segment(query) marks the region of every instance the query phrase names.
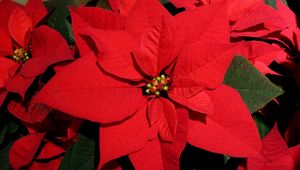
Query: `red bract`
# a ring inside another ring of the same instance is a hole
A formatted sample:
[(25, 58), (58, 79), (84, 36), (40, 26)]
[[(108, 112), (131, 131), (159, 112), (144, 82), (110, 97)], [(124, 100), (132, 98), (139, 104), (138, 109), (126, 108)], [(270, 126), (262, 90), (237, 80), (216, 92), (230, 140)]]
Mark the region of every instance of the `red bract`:
[(295, 14), (281, 1), (276, 1), (277, 10), (276, 10), (271, 7), (261, 3), (258, 4), (249, 11), (249, 13), (242, 16), (240, 20), (239, 20), (232, 26), (232, 30), (231, 37), (240, 39), (246, 37), (254, 38), (263, 41), (268, 40), (276, 43), (286, 50), (288, 54), (292, 57), (299, 55), (299, 46), (298, 48), (299, 40), (299, 30), (297, 26), (297, 22)]
[(273, 170), (283, 169), (288, 170), (292, 170), (296, 169), (297, 163), (299, 166), (299, 160), (296, 158), (299, 158), (299, 146), (291, 147), (293, 148), (288, 148), (286, 144), (282, 138), (277, 128), (277, 124), (276, 124), (270, 133), (263, 139), (262, 144), (262, 148), (258, 157), (253, 158), (249, 158), (247, 161), (247, 169), (252, 170), (264, 169)]
[[(43, 141), (43, 139), (45, 135), (45, 133), (32, 133), (32, 134), (25, 136), (18, 140), (13, 144), (11, 149), (9, 153), (10, 163), (13, 168), (16, 169), (24, 168), (25, 167), (33, 170), (34, 169), (41, 169), (43, 166), (43, 169), (57, 169), (60, 163), (61, 159), (55, 157), (59, 156), (65, 152), (63, 149), (56, 145), (50, 142)], [(44, 163), (37, 162), (34, 160), (44, 160)], [(51, 160), (52, 161), (47, 161), (47, 160)], [(41, 143), (44, 142), (43, 144)], [(33, 157), (36, 156), (38, 157)]]
[[(100, 10), (94, 12), (102, 18), (111, 16), (112, 22), (109, 26), (110, 30), (99, 24), (93, 27), (92, 22), (93, 18), (85, 17), (84, 8), (72, 9), (72, 21), (79, 36), (91, 46), (85, 46), (80, 54), (89, 56), (80, 58), (54, 77), (42, 90), (35, 101), (72, 115), (93, 121), (100, 122), (100, 167), (111, 160), (129, 154), (134, 164), (137, 168), (145, 166), (141, 163), (156, 154), (153, 168), (171, 167), (170, 161), (177, 161), (172, 168), (178, 170), (178, 160), (186, 139), (186, 133), (188, 133), (188, 141), (193, 145), (213, 151), (239, 157), (255, 156), (260, 148), (260, 140), (257, 130), (248, 110), (237, 91), (223, 84), (224, 75), (234, 56), (237, 46), (229, 44), (229, 28), (226, 7), (226, 3), (216, 3), (183, 13), (173, 18), (165, 10), (157, 0), (138, 0), (132, 11), (125, 20), (119, 20), (121, 16)], [(163, 151), (167, 151), (173, 156), (160, 155)], [(187, 128), (187, 113), (190, 117), (190, 124)], [(196, 17), (199, 22), (193, 22)], [(91, 10), (87, 15), (91, 17)], [(165, 142), (172, 142), (168, 146)], [(83, 41), (78, 45), (82, 47)], [(182, 118), (186, 115), (186, 119)]]
[[(248, 13), (255, 5), (263, 2), (260, 0), (253, 0), (249, 1), (235, 0), (229, 0), (231, 1), (227, 1), (228, 5), (228, 14), (230, 22), (230, 23), (234, 23), (238, 20), (244, 15)], [(219, 3), (223, 1), (224, 0), (170, 0), (170, 2), (174, 4), (177, 8), (182, 7), (184, 7), (186, 10), (193, 9), (200, 6), (205, 5), (207, 5), (215, 3)]]
[[(72, 58), (68, 45), (60, 34), (54, 30), (46, 26), (42, 26), (38, 27), (38, 23), (47, 15), (47, 11), (40, 0), (31, 0), (23, 7), (6, 0), (3, 0), (0, 5), (1, 11), (5, 14), (0, 14), (1, 16), (5, 16), (10, 19), (1, 20), (0, 34), (3, 39), (3, 45), (1, 44), (0, 54), (1, 56), (0, 61), (1, 65), (6, 65), (0, 68), (2, 69), (7, 68), (1, 72), (0, 88), (6, 88), (7, 91), (18, 93), (24, 98), (26, 91), (33, 81), (35, 77), (43, 73), (47, 68), (49, 66), (55, 63)], [(10, 10), (6, 9), (9, 5)]]
[(279, 47), (274, 44), (273, 45), (260, 41), (243, 41), (238, 43), (241, 46), (237, 49), (236, 54), (241, 55), (247, 58), (261, 73), (266, 74), (278, 74), (270, 69), (268, 66), (275, 60), (285, 55), (285, 53), (283, 49)]
[(109, 3), (111, 7), (114, 11), (124, 15), (128, 15), (135, 4), (137, 0), (108, 0)]

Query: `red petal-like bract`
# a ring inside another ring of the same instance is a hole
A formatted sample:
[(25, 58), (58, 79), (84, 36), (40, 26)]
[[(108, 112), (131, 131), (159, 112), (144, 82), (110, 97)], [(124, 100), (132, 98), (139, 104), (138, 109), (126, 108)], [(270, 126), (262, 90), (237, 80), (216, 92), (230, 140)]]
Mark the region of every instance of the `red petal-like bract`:
[(24, 166), (30, 164), (33, 159), (40, 145), (45, 134), (46, 133), (35, 133), (28, 135), (18, 140), (13, 144), (11, 150), (10, 148), (9, 157), (10, 163), (14, 169), (19, 169)]
[(161, 143), (161, 152), (163, 161), (163, 165), (165, 170), (174, 170), (179, 169), (179, 160), (182, 152), (186, 144), (187, 139), (188, 127), (188, 113), (185, 109), (179, 108), (181, 109), (176, 109), (177, 115), (177, 123), (176, 134), (175, 138), (172, 143), (162, 142)]
[(47, 142), (42, 148), (38, 156), (37, 157), (38, 160), (46, 159), (50, 159), (59, 155), (63, 154), (65, 151), (65, 150), (51, 142)]
[(131, 81), (140, 81), (144, 79), (142, 75), (138, 72), (132, 58), (131, 54), (131, 50), (137, 47), (136, 43), (133, 39), (127, 32), (123, 31), (110, 31), (95, 29), (89, 29), (89, 33), (96, 44), (99, 50), (98, 63), (105, 71), (121, 78), (130, 80)]
[(18, 64), (15, 64), (17, 63), (10, 59), (8, 59), (3, 57), (2, 59), (0, 56), (0, 88), (1, 88), (5, 87), (6, 81), (10, 78), (11, 74), (11, 73)]
[(125, 16), (119, 15), (112, 12), (99, 8), (86, 7), (82, 7), (78, 8), (70, 8), (70, 10), (72, 21), (73, 30), (76, 43), (80, 51), (81, 56), (84, 57), (88, 56), (94, 53), (91, 52), (88, 42), (79, 35), (84, 29), (89, 27), (91, 26), (95, 28), (102, 29), (112, 29), (112, 30), (124, 28), (125, 22)]
[(31, 19), (34, 28), (45, 16), (46, 16), (48, 12), (44, 5), (43, 4), (42, 0), (29, 0), (25, 6), (24, 5), (24, 10)]
[(235, 50), (236, 46), (228, 44), (217, 44), (198, 42), (192, 44), (186, 45), (182, 50), (180, 54), (173, 74), (174, 80), (174, 88), (180, 88), (182, 82), (188, 81), (186, 79), (194, 80), (194, 87), (198, 86), (199, 87), (203, 86), (210, 89), (213, 89), (220, 85), (223, 82), (225, 74), (235, 54)]
[(24, 105), (24, 103), (20, 101), (13, 100), (12, 99), (7, 107), (10, 112), (11, 113), (16, 117), (23, 121), (31, 123), (41, 122), (44, 120), (51, 110), (51, 109), (44, 105), (41, 105), (37, 104), (33, 105), (29, 104), (30, 110), (28, 111), (27, 105)]
[(32, 32), (33, 25), (31, 19), (26, 13), (25, 11), (24, 11), (19, 7), (15, 9), (11, 15), (10, 18), (8, 25), (10, 35), (12, 36), (14, 40), (18, 43), (20, 47), (26, 47), (27, 43), (26, 40), (28, 35), (31, 30)]
[(146, 101), (146, 99), (142, 94), (142, 90), (124, 82), (119, 81), (109, 76), (105, 73), (97, 66), (95, 58), (81, 58), (67, 66), (63, 71), (59, 73), (49, 82), (45, 86), (40, 93), (39, 93), (35, 102), (45, 104), (51, 107), (72, 115), (78, 117), (101, 123), (110, 123), (120, 121), (135, 113)]
[(282, 138), (277, 128), (277, 124), (275, 124), (275, 125), (272, 130), (271, 130), (267, 136), (265, 136), (262, 142), (262, 148), (259, 156), (253, 158), (249, 158), (247, 161), (247, 169), (252, 170), (266, 169), (269, 170), (295, 170), (294, 163), (291, 153), (289, 151), (287, 146), (285, 142)]
[(125, 25), (125, 30), (132, 35), (133, 38), (139, 43), (140, 43), (142, 36), (147, 28), (153, 24), (157, 19), (163, 15), (167, 16), (171, 16), (170, 15), (166, 9), (162, 6), (158, 0), (137, 0), (137, 2), (128, 16), (127, 21)]
[(35, 77), (41, 74), (46, 71), (47, 68), (51, 65), (61, 61), (70, 60), (73, 58), (69, 47), (67, 43), (64, 39), (60, 34), (60, 33), (54, 30), (47, 26), (42, 26), (33, 30), (32, 35), (32, 58), (25, 63), (22, 67), (20, 73), (25, 77)]
[(174, 55), (170, 56), (169, 53), (171, 46), (173, 38), (172, 31), (170, 25), (172, 25), (166, 17), (162, 17), (162, 19), (155, 23), (153, 26), (148, 28), (142, 36), (141, 43), (139, 48), (134, 54), (135, 60), (143, 72), (149, 76), (154, 77), (160, 74), (163, 69), (171, 63), (176, 56)]
[(148, 105), (147, 110), (147, 116), (149, 123), (151, 126), (161, 119), (163, 115), (163, 105), (161, 101), (158, 99), (155, 98), (151, 99)]
[(288, 46), (293, 40), (293, 31), (295, 30), (295, 26), (291, 26), (291, 22), (295, 18), (283, 18), (287, 15), (278, 13), (283, 10), (278, 11), (267, 5), (263, 3), (259, 3), (254, 7), (253, 7), (249, 13), (245, 15), (232, 26), (232, 30), (231, 37), (251, 37), (274, 40), (284, 44)]
[(8, 32), (6, 32), (4, 28), (0, 27), (0, 35), (1, 39), (0, 44), (0, 54), (1, 58), (5, 56), (11, 55), (13, 50), (12, 49), (12, 44), (11, 37), (10, 37)]
[(29, 170), (54, 170), (59, 169), (60, 164), (62, 160), (61, 158), (59, 159), (52, 160), (49, 162), (45, 162), (47, 163), (41, 162), (35, 162), (30, 166)]
[(186, 39), (185, 43), (201, 41), (202, 39), (206, 43), (216, 43), (214, 42), (223, 43), (229, 43), (229, 21), (227, 13), (227, 4), (225, 0), (221, 3), (217, 3), (209, 5), (202, 6), (193, 10), (186, 11), (179, 14), (175, 16), (178, 26), (180, 30), (178, 32), (182, 31), (185, 35)]
[[(214, 113), (213, 104), (211, 100), (207, 94), (203, 91), (199, 92), (196, 94), (190, 97), (186, 97), (184, 96), (188, 94), (188, 91), (192, 88), (187, 88), (183, 90), (181, 87), (177, 88), (177, 86), (174, 90), (169, 93), (169, 97), (173, 100), (189, 108), (190, 109), (200, 113), (210, 114)], [(179, 94), (182, 93), (183, 93), (183, 95)]]
[[(144, 107), (128, 119), (122, 122), (110, 125), (100, 126), (100, 168), (109, 161), (120, 157), (137, 151), (143, 148), (151, 137), (149, 134), (150, 133), (150, 129), (146, 114), (146, 107)], [(151, 127), (154, 128), (156, 127)]]
[(205, 116), (205, 120), (199, 121), (200, 115), (194, 113), (189, 123), (188, 142), (193, 145), (213, 152), (221, 153), (237, 157), (250, 157), (257, 156), (259, 152), (261, 145), (259, 134), (255, 124), (251, 117), (250, 113), (247, 108), (237, 91), (225, 85), (222, 85), (212, 91), (205, 91), (209, 95), (214, 105), (214, 114)]
[(129, 156), (131, 161), (136, 169), (147, 170), (153, 169), (158, 170), (163, 170), (163, 162), (161, 153), (161, 149), (160, 142), (158, 139), (154, 139), (154, 140), (148, 142), (146, 146), (141, 150), (135, 153), (130, 154)]
[(177, 113), (178, 124), (175, 139), (171, 142), (162, 142), (157, 139), (152, 140), (148, 142), (146, 146), (142, 149), (136, 152), (129, 155), (130, 158), (133, 164), (136, 169), (156, 169), (174, 170), (179, 169), (179, 160), (181, 153), (186, 145), (188, 121), (188, 114), (186, 110), (182, 109), (176, 109)]
[(137, 0), (108, 0), (109, 3), (111, 7), (114, 11), (118, 12), (123, 15), (128, 15), (132, 9), (135, 4)]
[(161, 98), (159, 99), (163, 107), (162, 111), (163, 115), (160, 123), (159, 132), (159, 136), (161, 140), (161, 141), (168, 142), (173, 142), (175, 138), (177, 126), (177, 115), (175, 107), (170, 101), (164, 98)]
[(12, 13), (15, 9), (15, 8), (20, 7), (20, 5), (10, 0), (1, 0), (0, 3), (0, 19), (1, 17), (0, 23), (0, 27), (4, 28), (4, 30), (8, 32), (8, 26), (7, 28), (9, 21), (10, 17)]
[(24, 77), (20, 74), (16, 74), (13, 78), (9, 79), (6, 84), (6, 90), (10, 92), (13, 92), (18, 94), (24, 99), (26, 93), (28, 89), (33, 82), (35, 78), (35, 77), (26, 78)]

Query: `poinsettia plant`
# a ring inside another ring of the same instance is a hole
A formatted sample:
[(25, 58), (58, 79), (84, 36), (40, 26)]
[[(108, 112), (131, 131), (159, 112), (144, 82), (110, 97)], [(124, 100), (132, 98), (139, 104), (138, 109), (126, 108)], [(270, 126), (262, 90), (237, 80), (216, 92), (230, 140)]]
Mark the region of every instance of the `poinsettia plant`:
[(135, 169), (139, 170), (158, 169), (170, 170), (179, 169), (299, 169), (300, 146), (299, 125), (299, 75), (298, 59), (300, 55), (298, 17), (289, 7), (295, 1), (267, 0), (253, 0), (249, 1), (235, 0), (160, 0), (51, 0), (47, 1), (37, 0), (20, 1), (0, 0), (0, 33), (1, 37), (0, 50), (0, 169)]

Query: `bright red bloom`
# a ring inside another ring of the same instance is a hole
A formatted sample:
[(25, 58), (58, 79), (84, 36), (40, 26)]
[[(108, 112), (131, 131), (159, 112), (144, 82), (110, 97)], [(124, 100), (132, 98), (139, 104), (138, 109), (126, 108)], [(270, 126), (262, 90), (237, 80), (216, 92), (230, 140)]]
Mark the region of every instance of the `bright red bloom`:
[(249, 13), (244, 15), (232, 26), (232, 30), (231, 37), (238, 39), (245, 38), (254, 38), (263, 41), (267, 40), (277, 44), (282, 48), (286, 50), (288, 55), (292, 57), (299, 55), (299, 44), (300, 40), (299, 36), (300, 31), (297, 25), (297, 20), (295, 14), (281, 1), (276, 1), (277, 10), (263, 3), (260, 3), (253, 7)]
[[(86, 55), (69, 65), (46, 85), (39, 94), (36, 101), (75, 116), (93, 121), (100, 122), (100, 166), (115, 158), (128, 154), (136, 167), (144, 166), (140, 161), (147, 160), (155, 154), (155, 164), (150, 164), (155, 168), (172, 166), (167, 161), (177, 161), (186, 141), (196, 146), (213, 151), (239, 157), (244, 157), (256, 155), (260, 148), (260, 140), (257, 130), (248, 110), (237, 91), (223, 84), (224, 75), (235, 54), (236, 46), (229, 43), (229, 28), (226, 7), (225, 3), (218, 3), (202, 7), (171, 17), (156, 0), (140, 0), (135, 4), (135, 8), (124, 21), (121, 16), (98, 9), (93, 11), (99, 18), (112, 17), (101, 22), (112, 21), (106, 28), (99, 23), (93, 25), (92, 11), (85, 14), (86, 8), (72, 9), (72, 18), (77, 37), (80, 41), (78, 45), (81, 50), (81, 55)], [(157, 90), (164, 77), (171, 80), (166, 91)], [(160, 155), (161, 150), (167, 151), (173, 156)], [(187, 114), (189, 114), (190, 121), (187, 128)], [(173, 142), (168, 146), (165, 142)], [(179, 168), (177, 163), (173, 169)], [(89, 46), (84, 45), (84, 39)], [(193, 21), (198, 17), (198, 22)], [(185, 113), (186, 119), (182, 120)], [(97, 56), (93, 58), (93, 53)]]
[(289, 148), (287, 146), (285, 142), (281, 136), (277, 128), (277, 124), (275, 124), (275, 125), (272, 130), (271, 130), (267, 136), (265, 136), (262, 142), (262, 148), (258, 157), (248, 158), (246, 166), (248, 168), (244, 168), (240, 167), (242, 169), (247, 169), (252, 170), (261, 169), (276, 170), (280, 169), (291, 170), (298, 169), (295, 167), (299, 166), (300, 147), (300, 145)]
[(55, 63), (68, 59), (72, 59), (72, 55), (66, 42), (60, 34), (54, 30), (46, 26), (38, 26), (39, 22), (47, 15), (47, 10), (43, 5), (41, 0), (31, 0), (24, 6), (18, 5), (8, 0), (4, 0), (0, 2), (1, 15), (6, 19), (1, 19), (0, 28), (0, 34), (2, 38), (0, 49), (0, 59), (1, 67), (0, 84), (1, 92), (4, 88), (8, 91), (17, 93), (24, 98), (24, 96), (28, 88), (36, 77), (46, 71), (47, 67)]
[[(27, 166), (27, 168), (34, 169), (38, 169), (42, 167), (44, 168), (42, 169), (57, 169), (60, 163), (61, 159), (60, 158), (52, 159), (64, 153), (66, 151), (65, 150), (58, 146), (50, 142), (42, 141), (45, 135), (45, 133), (33, 133), (31, 134), (23, 137), (16, 141), (12, 146), (9, 153), (9, 158), (11, 166), (15, 169), (19, 169), (25, 166)], [(49, 160), (53, 159), (52, 161), (43, 163), (36, 162), (35, 160)], [(42, 145), (42, 149), (38, 150), (41, 146)], [(42, 142), (44, 142), (43, 145), (42, 144)]]

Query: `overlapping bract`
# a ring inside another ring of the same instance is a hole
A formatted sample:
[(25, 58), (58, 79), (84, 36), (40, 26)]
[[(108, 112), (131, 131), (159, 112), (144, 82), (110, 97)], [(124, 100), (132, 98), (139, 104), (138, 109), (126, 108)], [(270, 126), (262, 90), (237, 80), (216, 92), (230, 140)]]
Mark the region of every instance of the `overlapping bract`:
[[(158, 1), (148, 0), (139, 0), (134, 6), (127, 17), (101, 9), (85, 8), (71, 8), (71, 13), (77, 44), (82, 57), (67, 67), (50, 81), (39, 94), (36, 101), (72, 115), (100, 123), (100, 168), (109, 161), (128, 154), (136, 167), (144, 166), (142, 162), (153, 153), (156, 157), (153, 166), (167, 169), (171, 166), (169, 161), (179, 161), (179, 156), (184, 147), (184, 143), (189, 142), (193, 145), (213, 151), (240, 157), (247, 157), (256, 155), (260, 149), (260, 141), (258, 132), (248, 110), (237, 91), (227, 86), (222, 84), (227, 69), (234, 56), (239, 45), (229, 44), (229, 21), (227, 16), (226, 3), (218, 3), (198, 8), (192, 11), (188, 11), (173, 17), (162, 7)], [(166, 97), (156, 97), (143, 94), (142, 88), (155, 77), (163, 73), (171, 77), (173, 81)], [(175, 153), (174, 158), (157, 155), (162, 153), (162, 150)], [(189, 128), (187, 128), (188, 119), (178, 120), (184, 114), (189, 116)], [(174, 167), (178, 168), (178, 163), (175, 163)], [(150, 147), (156, 150), (149, 151)], [(224, 134), (221, 138), (218, 134)], [(194, 22), (196, 16), (198, 21)], [(172, 145), (177, 146), (172, 149)], [(106, 18), (101, 20), (97, 18)]]

